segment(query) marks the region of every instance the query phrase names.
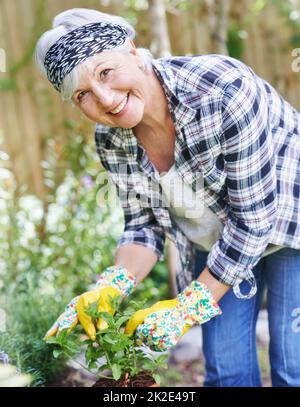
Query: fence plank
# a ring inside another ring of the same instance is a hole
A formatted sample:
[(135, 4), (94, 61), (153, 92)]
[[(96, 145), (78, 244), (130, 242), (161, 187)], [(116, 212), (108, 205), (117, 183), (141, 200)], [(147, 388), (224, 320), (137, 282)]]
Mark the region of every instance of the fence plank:
[[(32, 60), (18, 71), (16, 78), (18, 86), (18, 91), (9, 90), (1, 92), (0, 105), (0, 133), (4, 134), (5, 142), (3, 148), (7, 150), (11, 157), (13, 170), (19, 183), (28, 185), (30, 191), (40, 195), (44, 193), (43, 179), (40, 161), (46, 157), (45, 140), (50, 137), (57, 137), (62, 141), (65, 135), (64, 120), (71, 119), (79, 123), (87, 123), (82, 115), (61, 100), (60, 96), (38, 71)], [(247, 28), (249, 36), (245, 41), (244, 61), (250, 65), (260, 75), (271, 82), (294, 106), (300, 110), (299, 90), (300, 86), (300, 74), (292, 72), (291, 67), (292, 58), (289, 40), (291, 32), (272, 4), (267, 6), (265, 10), (253, 19)], [(102, 6), (99, 0), (78, 0), (74, 6), (74, 0), (0, 0), (0, 47), (7, 51), (7, 64), (9, 69), (22, 59), (27, 51), (34, 34), (36, 35), (50, 28), (53, 17), (63, 10), (75, 7), (95, 8), (109, 13), (112, 9), (110, 5)], [(175, 55), (183, 55), (187, 53), (206, 53), (215, 52), (211, 48), (210, 28), (208, 10), (204, 3), (197, 0), (192, 0), (192, 8), (188, 10), (177, 10), (177, 15), (167, 12), (168, 28), (172, 50)], [(138, 13), (137, 34), (136, 43), (148, 48), (151, 41), (148, 28), (147, 10)], [(241, 21), (245, 13), (231, 13), (231, 18)], [(45, 7), (37, 16), (37, 7), (43, 3)], [(247, 9), (249, 2), (240, 6), (242, 11)], [(9, 78), (9, 72), (0, 74), (2, 78)], [(112, 2), (112, 7), (116, 7), (117, 2)]]

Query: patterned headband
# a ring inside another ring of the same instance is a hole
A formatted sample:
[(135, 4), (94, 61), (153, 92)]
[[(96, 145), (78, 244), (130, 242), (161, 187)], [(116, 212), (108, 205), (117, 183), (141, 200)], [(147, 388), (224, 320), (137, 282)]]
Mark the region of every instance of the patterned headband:
[(88, 58), (102, 51), (114, 48), (123, 44), (128, 36), (127, 31), (120, 25), (102, 22), (97, 23), (91, 23), (80, 27), (70, 32), (63, 36), (53, 45), (50, 48), (46, 54), (44, 63), (49, 81), (51, 82), (56, 90), (60, 92), (62, 83), (65, 76), (73, 70), (75, 66), (79, 64)]

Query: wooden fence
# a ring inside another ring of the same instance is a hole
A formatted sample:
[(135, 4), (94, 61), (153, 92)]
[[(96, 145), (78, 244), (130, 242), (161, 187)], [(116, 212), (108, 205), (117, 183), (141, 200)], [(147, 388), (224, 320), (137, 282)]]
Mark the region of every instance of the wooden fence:
[[(38, 71), (34, 64), (33, 57), (34, 46), (39, 35), (50, 28), (52, 18), (59, 12), (69, 8), (78, 7), (94, 8), (101, 11), (118, 13), (119, 8), (123, 13), (120, 0), (111, 1), (109, 6), (102, 6), (100, 0), (0, 0), (0, 48), (6, 51), (7, 72), (0, 72), (0, 132), (4, 137), (4, 145), (0, 148), (6, 150), (10, 155), (12, 169), (19, 184), (26, 184), (31, 192), (43, 197), (45, 193), (43, 171), (40, 164), (46, 155), (45, 140), (52, 137), (64, 137), (65, 128), (64, 124), (66, 120), (73, 120), (83, 126), (87, 135), (93, 137), (94, 124), (87, 121), (67, 104), (62, 102), (58, 94)], [(246, 21), (244, 17), (253, 1), (243, 0), (234, 4), (229, 11), (229, 22), (242, 27), (239, 40), (243, 42), (243, 60), (274, 86), (296, 107), (300, 110), (300, 72), (292, 72), (291, 65), (294, 58), (291, 53), (293, 47), (290, 43), (291, 29), (272, 5), (267, 6), (262, 12)], [(171, 7), (167, 8), (167, 20), (171, 47), (173, 55), (208, 53), (214, 52), (212, 11), (208, 9), (208, 1), (191, 0), (192, 7), (179, 11)], [(137, 25), (137, 46), (151, 47), (151, 31), (147, 10), (139, 10)]]

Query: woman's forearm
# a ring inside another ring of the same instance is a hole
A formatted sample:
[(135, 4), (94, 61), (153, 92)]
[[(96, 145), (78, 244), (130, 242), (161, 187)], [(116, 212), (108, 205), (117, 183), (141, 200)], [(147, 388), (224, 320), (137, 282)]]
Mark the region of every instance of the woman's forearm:
[(138, 244), (128, 244), (121, 246), (117, 249), (115, 259), (115, 265), (122, 266), (128, 270), (132, 274), (137, 277), (137, 283), (141, 282), (150, 272), (158, 260), (157, 255), (150, 249), (142, 245)]
[(217, 302), (230, 290), (231, 286), (224, 284), (218, 281), (210, 272), (207, 266), (203, 270), (197, 280), (200, 282), (205, 284), (210, 291), (211, 291), (212, 295)]
[[(127, 244), (117, 248), (115, 259), (115, 265), (123, 266), (126, 269), (137, 278), (137, 283), (141, 282), (150, 272), (158, 260), (157, 255), (150, 249), (142, 245), (136, 244)], [(222, 298), (231, 287), (218, 281), (209, 271), (208, 267), (205, 267), (197, 280), (205, 284), (211, 292), (214, 298), (218, 302)]]

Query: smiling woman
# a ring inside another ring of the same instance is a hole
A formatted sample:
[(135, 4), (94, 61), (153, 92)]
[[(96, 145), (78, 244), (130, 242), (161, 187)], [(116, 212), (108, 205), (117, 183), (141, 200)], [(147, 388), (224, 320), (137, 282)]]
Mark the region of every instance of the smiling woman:
[[(300, 266), (300, 137), (300, 114), (279, 95), (273, 87), (242, 62), (224, 55), (179, 56), (154, 60), (149, 52), (135, 47), (133, 28), (121, 18), (86, 9), (66, 10), (54, 19), (53, 28), (45, 33), (37, 43), (36, 57), (39, 67), (62, 97), (70, 101), (87, 117), (96, 123), (95, 142), (101, 162), (115, 184), (124, 210), (125, 228), (119, 239), (114, 265), (103, 272), (94, 289), (72, 299), (48, 333), (49, 338), (64, 329), (71, 331), (79, 321), (89, 336), (94, 339), (101, 319), (94, 325), (85, 312), (85, 307), (96, 300), (100, 311), (115, 312), (108, 300), (111, 295), (123, 298), (129, 295), (151, 270), (158, 259), (162, 260), (166, 235), (173, 240), (179, 253), (176, 269), (178, 296), (171, 300), (161, 301), (149, 308), (138, 311), (128, 323), (130, 333), (136, 335), (137, 344), (143, 343), (155, 350), (163, 351), (172, 347), (191, 326), (203, 323), (203, 340), (207, 371), (205, 383), (210, 386), (259, 386), (260, 382), (255, 339), (255, 327), (266, 278), (269, 291), (272, 369), (274, 386), (300, 386), (300, 354), (299, 341), (289, 328), (294, 309), (299, 306), (300, 274), (295, 272)], [(194, 263), (198, 253), (201, 261)]]

